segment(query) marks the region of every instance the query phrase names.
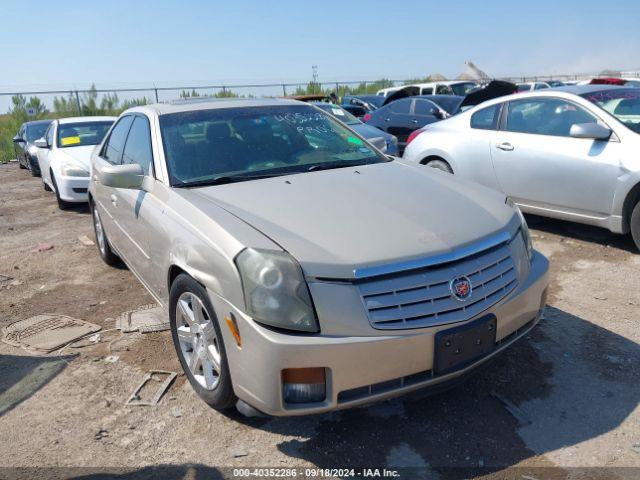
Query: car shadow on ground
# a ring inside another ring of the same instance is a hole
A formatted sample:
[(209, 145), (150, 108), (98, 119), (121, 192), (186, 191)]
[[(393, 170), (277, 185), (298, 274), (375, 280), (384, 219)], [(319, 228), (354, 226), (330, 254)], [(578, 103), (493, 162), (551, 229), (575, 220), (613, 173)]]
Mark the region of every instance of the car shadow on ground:
[(21, 480), (27, 478), (90, 480), (220, 480), (227, 478), (235, 478), (228, 474), (231, 469), (226, 469), (226, 473), (217, 468), (201, 464), (169, 465), (160, 464), (137, 469), (115, 468), (69, 467), (44, 467), (22, 468), (0, 468), (0, 477), (4, 480)]
[(613, 233), (603, 228), (562, 220), (554, 219), (530, 214), (526, 214), (526, 219), (530, 228), (567, 238), (584, 241), (615, 248), (633, 253), (639, 253), (630, 235), (622, 235)]
[[(442, 474), (447, 478), (465, 478), (508, 468), (532, 457), (595, 438), (618, 427), (640, 402), (640, 372), (634, 366), (640, 364), (640, 348), (638, 344), (581, 318), (549, 306), (545, 318), (527, 338), (514, 345), (463, 385), (444, 393), (428, 397), (419, 393), (371, 406), (313, 417), (265, 419), (237, 419), (252, 427), (301, 438), (280, 442), (278, 449), (290, 456), (303, 459), (323, 468), (348, 466), (413, 467), (417, 469), (410, 478), (428, 478), (432, 474)], [(536, 464), (554, 466), (549, 461), (538, 458)], [(372, 368), (385, 359), (370, 359)]]
[(0, 417), (30, 397), (44, 386), (62, 371), (73, 356), (52, 357), (0, 355)]

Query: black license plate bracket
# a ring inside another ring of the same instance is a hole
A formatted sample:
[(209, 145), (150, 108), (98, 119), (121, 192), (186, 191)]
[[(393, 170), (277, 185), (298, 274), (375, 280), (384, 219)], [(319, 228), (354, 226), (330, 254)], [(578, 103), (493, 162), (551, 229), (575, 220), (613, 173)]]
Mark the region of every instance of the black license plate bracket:
[(435, 338), (434, 373), (438, 375), (446, 374), (459, 370), (492, 352), (495, 347), (497, 320), (495, 315), (490, 314), (466, 324), (437, 332)]

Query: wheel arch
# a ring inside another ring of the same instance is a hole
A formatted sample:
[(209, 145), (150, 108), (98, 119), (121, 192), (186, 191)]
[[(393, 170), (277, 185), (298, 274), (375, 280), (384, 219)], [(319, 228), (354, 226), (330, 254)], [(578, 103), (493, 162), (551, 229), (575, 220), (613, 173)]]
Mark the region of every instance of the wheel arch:
[(622, 206), (622, 224), (623, 232), (626, 233), (630, 231), (630, 221), (632, 212), (635, 206), (640, 200), (640, 181), (638, 181), (629, 191), (625, 197)]
[(431, 152), (422, 158), (419, 162), (422, 165), (426, 165), (430, 162), (436, 160), (443, 161), (449, 165), (455, 175), (456, 170), (450, 159), (446, 156), (439, 153)]

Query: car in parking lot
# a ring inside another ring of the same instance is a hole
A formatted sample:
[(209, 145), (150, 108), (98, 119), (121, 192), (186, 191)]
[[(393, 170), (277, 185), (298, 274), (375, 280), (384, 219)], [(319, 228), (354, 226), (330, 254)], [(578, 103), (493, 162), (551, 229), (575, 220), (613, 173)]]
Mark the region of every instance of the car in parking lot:
[(399, 87), (391, 87), (379, 90), (377, 93), (378, 96), (386, 97), (407, 86), (414, 87), (418, 89), (417, 95), (449, 95), (464, 96), (479, 85), (476, 82), (463, 80), (458, 80), (456, 81), (442, 81), (422, 83), (412, 84)]
[[(397, 137), (400, 155), (402, 153), (409, 137), (412, 133), (426, 125), (446, 118), (451, 114), (447, 109), (455, 112), (463, 98), (451, 95), (409, 96), (395, 100), (393, 96), (387, 97), (388, 102), (376, 110), (366, 114), (362, 119), (366, 124), (388, 133)], [(439, 102), (446, 107), (441, 106)]]
[(489, 101), (442, 122), (428, 126), (417, 134), (404, 152), (404, 160), (438, 168), (502, 191), (526, 212), (598, 226), (620, 234), (631, 233), (636, 244), (640, 249), (640, 93), (639, 89), (607, 85), (584, 85), (520, 94)]
[(45, 190), (52, 190), (55, 194), (58, 205), (61, 209), (69, 208), (72, 204), (87, 201), (87, 195), (89, 180), (90, 156), (96, 145), (100, 143), (116, 117), (105, 117), (91, 116), (89, 117), (71, 117), (52, 121), (45, 133), (44, 137), (35, 141), (35, 146), (38, 147), (37, 156), (43, 184)]
[(255, 409), (271, 415), (301, 415), (360, 405), (425, 387), (441, 386), (457, 380), (525, 335), (538, 321), (546, 301), (548, 262), (532, 246), (525, 219), (503, 194), (436, 171), (390, 159), (331, 116), (304, 102), (273, 100), (187, 101), (138, 107), (125, 111), (93, 154), (89, 199), (100, 256), (111, 265), (121, 258), (168, 313), (176, 352), (189, 381), (200, 397), (215, 408)]
[(366, 139), (375, 146), (383, 153), (396, 156), (399, 154), (398, 145), (398, 141), (396, 137), (379, 129), (364, 123), (340, 106), (331, 103), (323, 102), (313, 102), (312, 104), (330, 114), (347, 125), (361, 136)]
[(16, 157), (20, 168), (29, 170), (32, 176), (36, 176), (40, 175), (39, 165), (37, 158), (37, 148), (33, 143), (42, 137), (52, 120), (37, 120), (23, 123), (13, 140)]

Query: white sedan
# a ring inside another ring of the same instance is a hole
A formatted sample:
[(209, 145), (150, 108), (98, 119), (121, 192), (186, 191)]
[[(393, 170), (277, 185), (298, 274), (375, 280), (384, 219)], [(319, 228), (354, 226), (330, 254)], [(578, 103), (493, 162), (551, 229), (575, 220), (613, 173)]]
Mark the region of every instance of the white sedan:
[(59, 208), (64, 209), (75, 203), (88, 201), (87, 193), (89, 184), (90, 158), (93, 150), (102, 140), (116, 118), (92, 116), (68, 118), (56, 120), (51, 123), (43, 138), (36, 140), (35, 144), (38, 148), (37, 157), (45, 190), (54, 190)]
[(585, 85), (506, 96), (486, 102), (443, 121), (428, 125), (411, 136), (403, 156), (405, 160), (431, 166), (502, 191), (526, 212), (604, 227), (615, 233), (631, 233), (636, 244), (640, 249), (640, 104), (640, 89), (606, 85)]

